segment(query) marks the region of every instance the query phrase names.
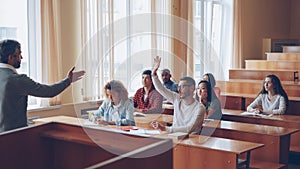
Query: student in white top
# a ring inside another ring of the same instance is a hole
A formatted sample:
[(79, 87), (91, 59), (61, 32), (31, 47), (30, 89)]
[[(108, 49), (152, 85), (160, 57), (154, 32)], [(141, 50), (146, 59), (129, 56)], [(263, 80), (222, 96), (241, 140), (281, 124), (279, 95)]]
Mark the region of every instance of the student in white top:
[(157, 56), (154, 59), (154, 65), (152, 73), (152, 80), (156, 90), (174, 105), (174, 109), (173, 124), (172, 126), (165, 126), (155, 120), (150, 123), (153, 128), (158, 129), (169, 132), (169, 133), (174, 132), (184, 132), (189, 133), (200, 134), (204, 117), (206, 111), (204, 105), (195, 100), (193, 96), (195, 89), (195, 82), (193, 78), (189, 77), (185, 77), (181, 78), (178, 85), (178, 89), (179, 93), (172, 92), (163, 86), (159, 79), (158, 80), (157, 71), (160, 65), (161, 57)]
[(282, 86), (280, 81), (278, 77), (272, 74), (267, 76), (266, 77), (264, 81), (263, 86), (263, 87), (257, 98), (247, 107), (247, 111), (250, 112), (260, 113), (273, 114), (284, 114), (286, 111), (288, 107), (288, 97)]

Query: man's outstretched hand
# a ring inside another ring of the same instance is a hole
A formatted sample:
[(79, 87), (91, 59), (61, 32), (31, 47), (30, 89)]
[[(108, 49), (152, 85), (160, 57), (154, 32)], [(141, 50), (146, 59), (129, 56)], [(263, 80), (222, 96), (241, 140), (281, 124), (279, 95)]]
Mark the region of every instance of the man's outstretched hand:
[(86, 72), (82, 70), (82, 71), (73, 72), (75, 68), (75, 66), (73, 66), (72, 69), (69, 70), (68, 75), (69, 80), (70, 78), (71, 83), (75, 82), (81, 79), (82, 79), (82, 78), (85, 73)]

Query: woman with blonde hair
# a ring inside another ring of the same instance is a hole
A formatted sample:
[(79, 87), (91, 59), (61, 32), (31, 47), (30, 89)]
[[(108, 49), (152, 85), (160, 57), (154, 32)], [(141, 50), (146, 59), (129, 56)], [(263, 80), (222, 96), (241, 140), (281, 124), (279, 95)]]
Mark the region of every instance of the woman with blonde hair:
[(117, 80), (112, 80), (106, 84), (103, 89), (104, 95), (106, 99), (103, 102), (96, 113), (94, 113), (94, 117), (99, 124), (115, 124), (119, 126), (133, 126), (135, 125), (134, 118), (133, 114), (134, 108), (133, 102), (128, 98), (128, 92), (127, 90), (121, 82)]

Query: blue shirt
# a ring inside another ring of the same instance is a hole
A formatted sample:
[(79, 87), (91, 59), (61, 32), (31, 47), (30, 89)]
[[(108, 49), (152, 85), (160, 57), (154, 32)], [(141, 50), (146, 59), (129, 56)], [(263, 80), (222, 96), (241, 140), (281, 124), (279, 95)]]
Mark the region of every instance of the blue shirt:
[(171, 91), (178, 93), (178, 87), (177, 89), (178, 85), (176, 82), (175, 82), (171, 80), (167, 81), (169, 82), (163, 83), (163, 86), (170, 90)]
[(129, 99), (125, 100), (121, 100), (121, 101), (119, 105), (113, 105), (111, 101), (112, 100), (107, 99), (105, 100), (104, 100), (102, 104), (94, 115), (96, 118), (100, 118), (103, 117), (104, 119), (104, 121), (113, 121), (120, 125), (124, 126), (128, 125), (130, 126), (134, 126), (135, 124), (133, 113), (134, 109), (133, 102)]

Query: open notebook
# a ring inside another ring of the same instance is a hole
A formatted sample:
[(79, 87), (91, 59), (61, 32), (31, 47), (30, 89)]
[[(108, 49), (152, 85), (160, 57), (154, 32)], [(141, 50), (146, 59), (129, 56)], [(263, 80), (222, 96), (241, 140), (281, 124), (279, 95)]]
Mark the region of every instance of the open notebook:
[(258, 114), (259, 113), (250, 112), (245, 112), (241, 113), (241, 115), (248, 116), (256, 116), (265, 117), (269, 117), (273, 115), (271, 114), (264, 113), (260, 113)]

